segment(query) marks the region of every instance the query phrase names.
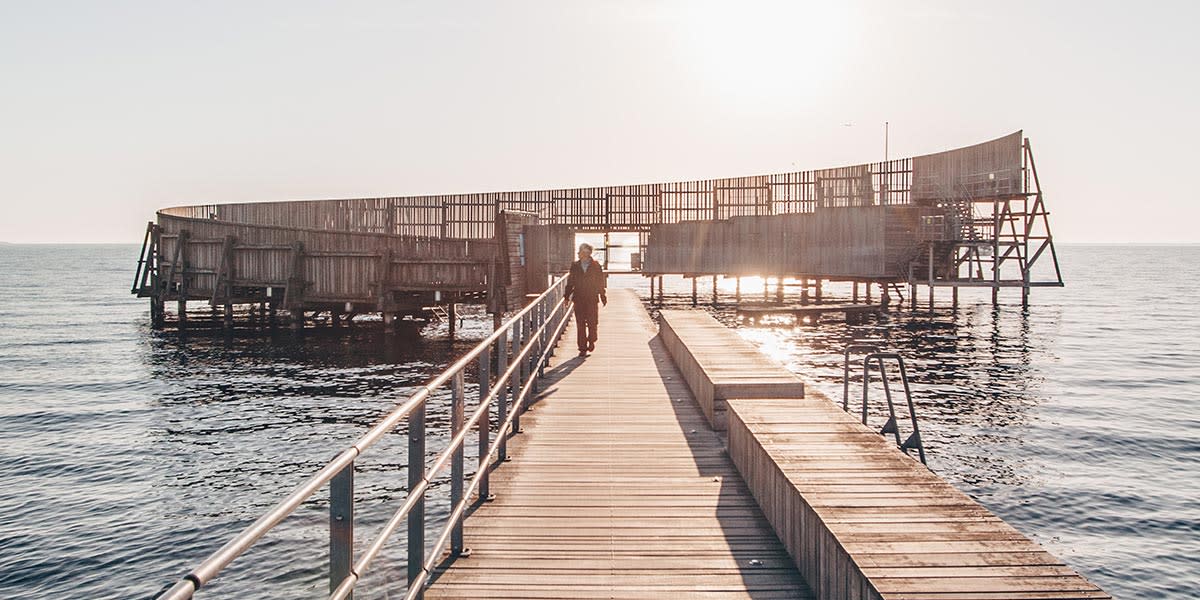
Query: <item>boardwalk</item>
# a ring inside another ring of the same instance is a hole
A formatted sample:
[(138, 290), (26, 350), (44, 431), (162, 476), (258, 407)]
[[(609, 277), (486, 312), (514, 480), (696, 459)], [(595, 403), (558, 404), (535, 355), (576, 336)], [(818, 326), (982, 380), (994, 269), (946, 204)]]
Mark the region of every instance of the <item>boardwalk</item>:
[(523, 419), (524, 432), (513, 439), (510, 461), (493, 473), (492, 490), (498, 499), (481, 507), (466, 523), (466, 540), (473, 554), (439, 573), (426, 598), (807, 598), (811, 595), (723, 448), (656, 335), (655, 326), (630, 290), (614, 290), (600, 321), (601, 340), (594, 355), (582, 360), (573, 353), (574, 330), (569, 328), (544, 385), (545, 392)]

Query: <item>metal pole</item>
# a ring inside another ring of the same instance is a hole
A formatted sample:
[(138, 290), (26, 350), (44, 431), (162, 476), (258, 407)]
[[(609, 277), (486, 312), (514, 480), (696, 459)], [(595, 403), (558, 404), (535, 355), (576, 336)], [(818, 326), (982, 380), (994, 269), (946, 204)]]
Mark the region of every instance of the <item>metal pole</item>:
[[(487, 457), (490, 444), (490, 422), (485, 412), (484, 416), (478, 422), (478, 452), (479, 460), (477, 468), (481, 471), (478, 496), (482, 500), (486, 500), (489, 496), (489, 474), (490, 464)], [(479, 402), (483, 403), (490, 392), (491, 386), (491, 345), (483, 349), (478, 359), (479, 383)]]
[[(522, 316), (514, 322), (512, 345), (512, 352), (514, 360), (518, 360), (512, 381), (512, 403), (511, 410), (513, 414), (512, 421), (512, 430), (510, 435), (514, 435), (520, 431), (520, 393), (523, 388), (525, 361), (517, 359), (524, 344), (524, 317)], [(505, 431), (500, 433), (504, 435)]]
[[(408, 469), (408, 487), (410, 495), (425, 478), (425, 430), (426, 402), (422, 402), (414, 409), (409, 418)], [(415, 503), (408, 516), (408, 532), (407, 573), (410, 587), (422, 573), (425, 560), (425, 501), (422, 493), (422, 498)], [(423, 598), (423, 592), (418, 591), (415, 598)]]
[(922, 442), (920, 436), (919, 428), (915, 412), (915, 405), (913, 401), (907, 375), (905, 364), (902, 357), (897, 357), (898, 363), (907, 401), (911, 425), (913, 429), (913, 438), (917, 443), (917, 447), (920, 461), (926, 465), (926, 458)]
[[(451, 430), (450, 435), (452, 440), (462, 430), (464, 419), (464, 375), (460, 369), (453, 377), (451, 388), (452, 393), (451, 422)], [(450, 504), (452, 512), (463, 500), (464, 468), (464, 444), (459, 444), (453, 453), (451, 461), (451, 475)], [(464, 548), (463, 535), (463, 520), (459, 519), (453, 528), (451, 536), (451, 556), (460, 556)]]
[[(509, 330), (503, 329), (497, 341), (497, 377), (508, 371), (508, 336)], [(506, 381), (505, 385), (500, 386), (497, 401), (497, 421), (500, 425), (506, 422), (508, 409), (508, 387), (510, 383)], [(502, 461), (507, 458), (507, 437), (503, 429), (497, 431), (500, 441), (498, 451), (498, 459)]]
[(350, 575), (353, 559), (354, 474), (355, 467), (353, 461), (330, 480), (329, 535), (329, 589), (331, 593), (336, 590), (343, 580)]
[(886, 371), (883, 357), (877, 357), (879, 367), (889, 411), (889, 421), (897, 446), (901, 446), (901, 443), (893, 400), (890, 391), (890, 387)]

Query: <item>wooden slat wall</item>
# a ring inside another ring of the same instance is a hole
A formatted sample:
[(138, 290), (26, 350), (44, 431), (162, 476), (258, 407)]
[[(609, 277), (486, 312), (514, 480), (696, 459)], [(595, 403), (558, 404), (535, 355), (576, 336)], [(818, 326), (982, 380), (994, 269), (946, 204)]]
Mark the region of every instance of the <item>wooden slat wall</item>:
[(885, 236), (888, 219), (915, 223), (915, 217), (899, 218), (915, 207), (905, 206), (863, 206), (820, 210), (816, 213), (735, 218), (725, 221), (707, 221), (657, 225), (650, 230), (643, 270), (648, 273), (811, 276), (857, 278), (890, 278), (904, 275), (894, 266), (913, 255), (920, 241), (915, 237)]
[(963, 197), (984, 198), (1024, 192), (1023, 162), (1023, 131), (1018, 132), (987, 142), (963, 148), (912, 158), (913, 187), (912, 193), (913, 202), (928, 203), (941, 199)]
[(236, 286), (285, 286), (291, 273), (291, 244), (302, 241), (304, 252), (304, 276), (308, 283), (304, 298), (311, 301), (338, 301), (367, 300), (377, 296), (378, 268), (384, 248), (391, 248), (393, 260), (390, 277), (383, 285), (387, 289), (459, 291), (482, 291), (486, 289), (489, 265), (496, 255), (497, 245), (489, 240), (459, 240), (251, 225), (211, 219), (190, 219), (159, 213), (159, 223), (163, 232), (161, 255), (167, 272), (181, 231), (187, 230), (191, 236), (183, 254), (189, 274), (189, 291), (195, 295), (211, 295), (221, 263), (222, 244), (226, 235), (236, 237), (233, 259)]
[[(833, 207), (908, 204), (915, 169), (924, 183), (921, 200), (937, 197), (938, 190), (964, 188), (977, 197), (991, 193), (1010, 193), (1021, 178), (1021, 131), (998, 140), (929, 156), (826, 169), (729, 178), (633, 185), (547, 190), (399, 197), (196, 205), (164, 209), (160, 214), (252, 224), (353, 232), (475, 239), (493, 239), (495, 216), (503, 209), (535, 213), (541, 223), (568, 225), (581, 230), (645, 230), (654, 225), (687, 221), (815, 212), (818, 206)], [(1001, 179), (998, 187), (994, 180), (981, 181), (977, 177), (995, 172)]]

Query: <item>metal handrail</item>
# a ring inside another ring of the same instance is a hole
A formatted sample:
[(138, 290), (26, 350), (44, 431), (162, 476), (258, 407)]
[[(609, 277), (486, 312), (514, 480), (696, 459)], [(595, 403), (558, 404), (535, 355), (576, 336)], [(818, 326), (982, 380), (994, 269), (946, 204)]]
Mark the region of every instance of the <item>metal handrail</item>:
[[(891, 432), (900, 450), (907, 454), (909, 449), (917, 448), (921, 464), (927, 464), (921, 436), (904, 360), (900, 354), (896, 353), (873, 352), (863, 357), (862, 424), (868, 425), (867, 413), (870, 382), (870, 365), (873, 360), (877, 362), (884, 389), (889, 412), (889, 419), (880, 432), (883, 436)], [(884, 363), (885, 358), (897, 361), (902, 382), (907, 401), (912, 433), (903, 443), (900, 438), (896, 412)]]
[(843, 400), (842, 407), (844, 411), (849, 412), (848, 403), (848, 393), (850, 356), (852, 352), (858, 352), (875, 353), (879, 352), (878, 346), (870, 344), (849, 344), (844, 351), (843, 380)]
[[(439, 553), (448, 535), (455, 538), (454, 551), (461, 551), (461, 519), (469, 494), (479, 489), (481, 498), (487, 498), (487, 471), (493, 454), (505, 458), (508, 432), (519, 430), (519, 418), (525, 399), (553, 352), (553, 348), (569, 319), (571, 302), (564, 297), (565, 277), (560, 279), (461, 358), (428, 383), (259, 518), (159, 596), (159, 600), (186, 600), (325, 485), (330, 483), (330, 582), (331, 598), (347, 598), (359, 578), (405, 516), (409, 522), (409, 597), (419, 598), (430, 568), (424, 559), (424, 496), (433, 478), (451, 462), (458, 479), (452, 477), (451, 504), (456, 507), (437, 544)], [(351, 567), (353, 520), (353, 475), (355, 459), (405, 419), (409, 418), (409, 495), (358, 562)], [(431, 394), (452, 380), (452, 440), (427, 471), (424, 464), (425, 408)], [(467, 494), (463, 495), (461, 474), (466, 433), (476, 423), (480, 428), (480, 463)], [(477, 360), (480, 366), (480, 406), (465, 424), (463, 420), (463, 371)], [(490, 435), (486, 409), (496, 400), (501, 425), (494, 442), (486, 443)], [(496, 345), (497, 364), (503, 373), (490, 383), (491, 346)], [(513, 361), (508, 365), (508, 334), (512, 333)], [(507, 399), (510, 385), (514, 401), (510, 412)]]

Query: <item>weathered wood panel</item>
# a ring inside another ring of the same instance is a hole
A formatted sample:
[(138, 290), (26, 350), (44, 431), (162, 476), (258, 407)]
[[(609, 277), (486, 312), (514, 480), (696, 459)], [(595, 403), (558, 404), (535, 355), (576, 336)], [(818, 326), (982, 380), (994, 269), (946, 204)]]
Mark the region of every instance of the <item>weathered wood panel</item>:
[(1111, 597), (1047, 552), (822, 396), (810, 390), (805, 399), (729, 400), (729, 451), (732, 459), (800, 571), (820, 598), (836, 599), (849, 598), (1107, 598)]
[(726, 402), (728, 398), (757, 398), (804, 397), (804, 384), (779, 364), (764, 355), (733, 331), (718, 322), (705, 311), (665, 310), (660, 313), (660, 336), (713, 429), (720, 431), (727, 427)]
[[(160, 214), (159, 225), (162, 230), (160, 268), (164, 274), (174, 272), (176, 282), (187, 275), (189, 296), (196, 298), (212, 297), (219, 276), (233, 274), (233, 286), (286, 287), (295, 280), (296, 248), (301, 249), (299, 278), (304, 282), (303, 299), (314, 302), (368, 301), (379, 297), (380, 290), (483, 291), (487, 289), (490, 265), (497, 257), (497, 245), (489, 240), (435, 239), (344, 231), (318, 230), (234, 223), (211, 219), (193, 219)], [(223, 246), (227, 235), (235, 239), (230, 270), (222, 271)], [(179, 266), (171, 270), (180, 234), (185, 231), (189, 234)], [(387, 279), (381, 281), (381, 261), (387, 250), (391, 260)]]

